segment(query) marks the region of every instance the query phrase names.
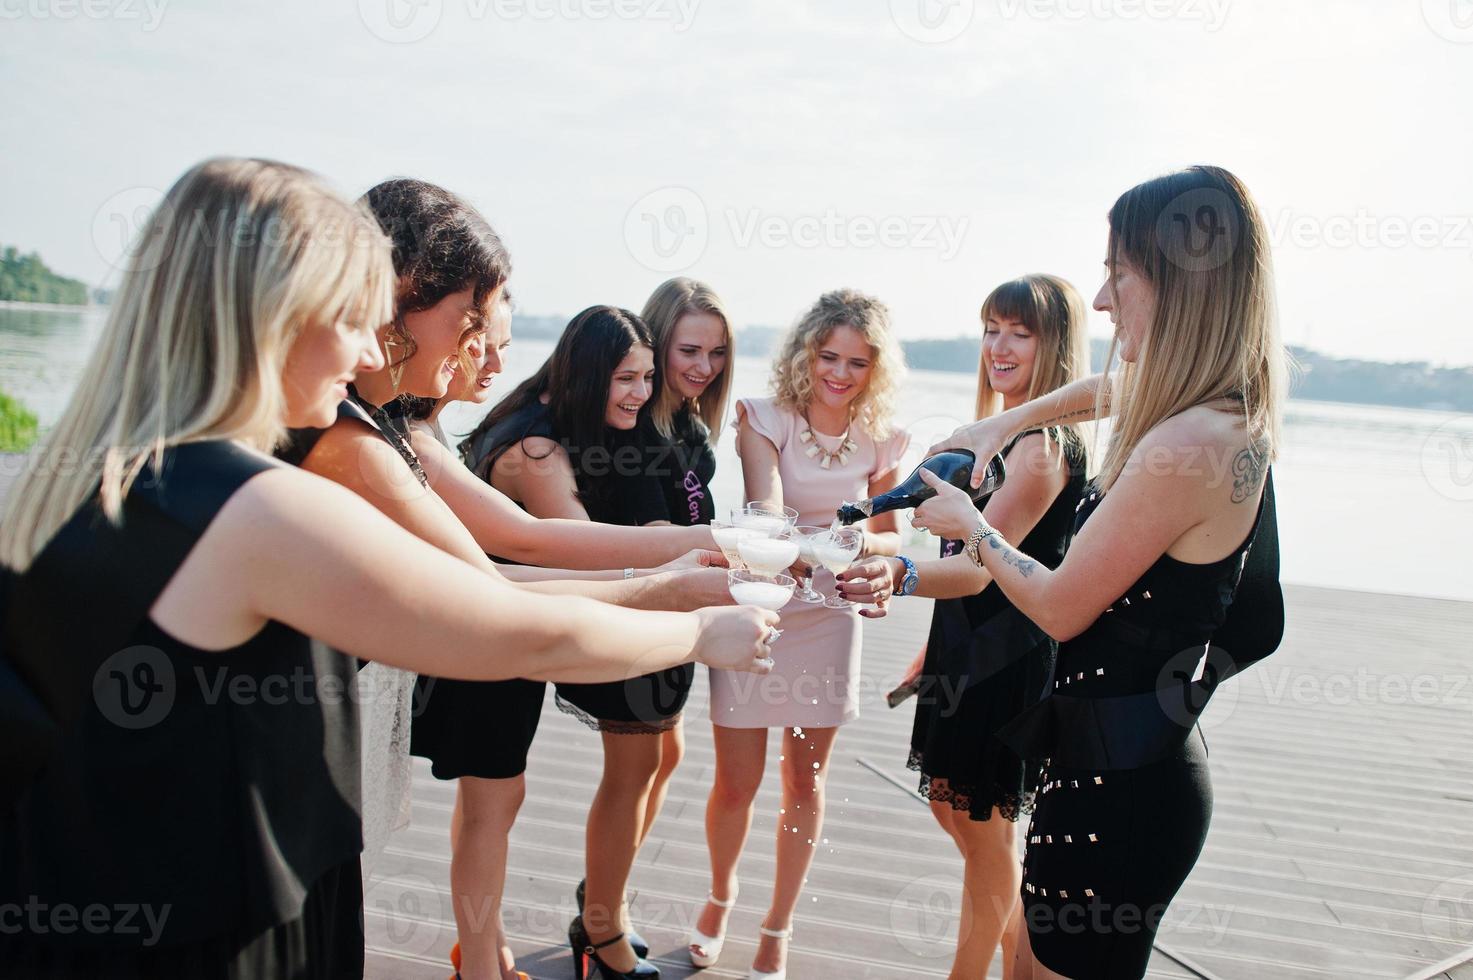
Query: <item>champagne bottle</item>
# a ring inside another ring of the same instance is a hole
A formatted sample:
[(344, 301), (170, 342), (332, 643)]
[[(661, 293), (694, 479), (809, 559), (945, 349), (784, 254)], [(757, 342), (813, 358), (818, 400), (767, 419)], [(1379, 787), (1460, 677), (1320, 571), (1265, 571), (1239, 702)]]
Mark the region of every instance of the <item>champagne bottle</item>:
[(928, 470), (954, 486), (965, 491), (977, 502), (989, 496), (1002, 486), (1006, 475), (1002, 455), (995, 455), (989, 462), (980, 488), (973, 490), (970, 485), (976, 458), (970, 450), (952, 450), (931, 456), (922, 462), (908, 478), (887, 493), (855, 503), (846, 503), (837, 510), (837, 519), (840, 524), (851, 525), (861, 520), (893, 510), (913, 508), (935, 496), (936, 491), (921, 480), (921, 469)]

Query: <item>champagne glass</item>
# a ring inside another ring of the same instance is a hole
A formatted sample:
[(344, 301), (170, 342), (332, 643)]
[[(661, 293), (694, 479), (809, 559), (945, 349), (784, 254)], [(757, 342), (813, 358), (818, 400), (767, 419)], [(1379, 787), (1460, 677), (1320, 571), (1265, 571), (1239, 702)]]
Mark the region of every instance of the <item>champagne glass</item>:
[(743, 507), (733, 509), (731, 523), (738, 527), (760, 530), (770, 536), (793, 529), (799, 513), (792, 507), (770, 508), (755, 504), (749, 504)]
[(766, 537), (765, 533), (755, 528), (739, 526), (731, 522), (713, 520), (710, 526), (713, 538), (732, 568), (740, 567), (742, 563), (740, 544), (742, 540), (752, 537)]
[[(813, 553), (820, 563), (837, 575), (847, 570), (857, 559), (862, 548), (863, 534), (856, 528), (842, 528), (837, 530), (827, 530), (813, 539), (812, 544)], [(855, 605), (840, 594), (825, 599), (824, 605), (829, 608), (843, 609)]]
[(741, 561), (750, 569), (770, 575), (784, 572), (798, 560), (800, 552), (800, 544), (794, 532), (784, 531), (769, 537), (754, 531), (738, 540), (738, 550)]
[(729, 569), (728, 574), (728, 585), (731, 596), (737, 604), (753, 606), (774, 611), (782, 610), (792, 596), (796, 583), (792, 576), (783, 573), (769, 574), (747, 569)]
[(829, 529), (811, 526), (797, 526), (792, 533), (797, 537), (800, 548), (800, 558), (807, 565), (808, 573), (801, 582), (801, 589), (795, 593), (794, 597), (803, 602), (813, 604), (824, 602), (825, 596), (813, 588), (813, 569), (819, 562), (813, 551), (813, 542), (816, 537), (828, 534)]

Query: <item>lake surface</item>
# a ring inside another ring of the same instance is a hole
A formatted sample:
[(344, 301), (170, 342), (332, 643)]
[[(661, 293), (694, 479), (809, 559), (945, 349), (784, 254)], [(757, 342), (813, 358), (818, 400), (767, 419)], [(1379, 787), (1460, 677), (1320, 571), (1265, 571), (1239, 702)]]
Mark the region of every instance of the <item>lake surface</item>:
[[(1420, 410), (1294, 401), (1287, 412), (1284, 452), (1276, 470), (1284, 581), (1309, 585), (1473, 600), (1473, 417)], [(0, 309), (0, 389), (23, 401), (47, 427), (60, 415), (103, 328), (103, 311), (61, 312)], [(904, 388), (898, 420), (913, 432), (912, 464), (928, 444), (969, 419), (976, 385), (973, 375), (912, 371)], [(713, 488), (720, 509), (742, 502), (740, 468), (729, 434), (718, 444), (718, 472)], [(549, 341), (514, 341), (508, 370), (495, 384), (505, 391), (538, 368), (553, 347)], [(769, 371), (765, 359), (737, 357), (734, 370), (736, 396), (765, 395)], [(455, 405), (445, 415), (446, 430), (453, 434), (468, 432), (486, 409)]]

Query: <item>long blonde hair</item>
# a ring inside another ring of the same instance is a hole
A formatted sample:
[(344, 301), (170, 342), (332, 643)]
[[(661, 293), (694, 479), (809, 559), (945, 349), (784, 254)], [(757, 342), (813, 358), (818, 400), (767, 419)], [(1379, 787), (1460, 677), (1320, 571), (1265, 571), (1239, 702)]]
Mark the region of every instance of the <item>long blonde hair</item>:
[(661, 383), (650, 411), (652, 420), (659, 432), (668, 439), (673, 433), (673, 415), (681, 406), (681, 398), (664, 377), (667, 355), (674, 338), (675, 326), (684, 315), (695, 313), (708, 313), (722, 320), (727, 358), (723, 371), (700, 398), (693, 401), (692, 407), (709, 431), (712, 444), (716, 441), (723, 426), (728, 405), (735, 362), (735, 344), (728, 314), (720, 298), (709, 285), (689, 278), (677, 277), (662, 283), (650, 296), (641, 313), (641, 318), (649, 328), (655, 340), (656, 364)]
[(302, 330), (323, 328), (344, 319), (374, 328), (393, 317), (394, 276), (387, 239), (367, 211), (348, 203), (306, 170), (266, 160), (214, 159), (195, 166), (179, 179), (144, 224), (117, 289), (104, 332), (63, 415), (12, 487), (0, 533), (0, 564), (23, 571), (56, 532), (95, 493), (109, 520), (120, 521), (123, 500), (146, 462), (159, 461), (166, 446), (205, 439), (239, 439), (269, 452), (284, 433), (285, 399), (281, 376), (290, 347)]
[[(1086, 330), (1086, 307), (1078, 291), (1064, 278), (1045, 274), (1029, 274), (999, 285), (986, 297), (979, 316), (985, 331), (988, 319), (1013, 320), (1023, 323), (1038, 340), (1027, 397), (1030, 401), (1085, 376), (1089, 368), (1089, 345)], [(979, 420), (999, 413), (1003, 408), (1003, 397), (992, 388), (984, 351), (979, 358), (976, 415)], [(1049, 428), (1046, 446), (1062, 445), (1064, 438), (1079, 439), (1077, 426), (1062, 425)]]
[(813, 395), (814, 367), (820, 347), (837, 327), (847, 326), (856, 330), (872, 350), (871, 374), (867, 385), (851, 405), (852, 418), (874, 439), (884, 439), (890, 437), (899, 389), (906, 372), (903, 354), (891, 328), (889, 308), (877, 298), (848, 288), (825, 293), (799, 320), (784, 337), (773, 367), (772, 387), (779, 406), (801, 413), (805, 412)]
[[(1126, 261), (1155, 288), (1156, 311), (1135, 362), (1122, 365), (1109, 389), (1115, 420), (1098, 481), (1103, 490), (1114, 484), (1142, 437), (1164, 420), (1200, 404), (1240, 398), (1252, 452), (1269, 462), (1277, 455), (1288, 368), (1278, 330), (1270, 248), (1266, 225), (1247, 188), (1231, 173), (1219, 167), (1195, 166), (1145, 182), (1123, 194), (1111, 208), (1108, 262), (1112, 289), (1118, 264)], [(1105, 371), (1111, 370), (1119, 338), (1111, 344)]]

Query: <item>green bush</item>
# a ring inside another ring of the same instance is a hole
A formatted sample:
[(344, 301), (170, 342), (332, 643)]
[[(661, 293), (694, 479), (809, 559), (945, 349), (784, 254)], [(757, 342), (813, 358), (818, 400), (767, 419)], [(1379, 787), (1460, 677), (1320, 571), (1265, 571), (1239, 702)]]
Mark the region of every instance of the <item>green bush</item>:
[(38, 422), (36, 416), (17, 401), (0, 391), (0, 452), (24, 452), (35, 442), (38, 432)]

